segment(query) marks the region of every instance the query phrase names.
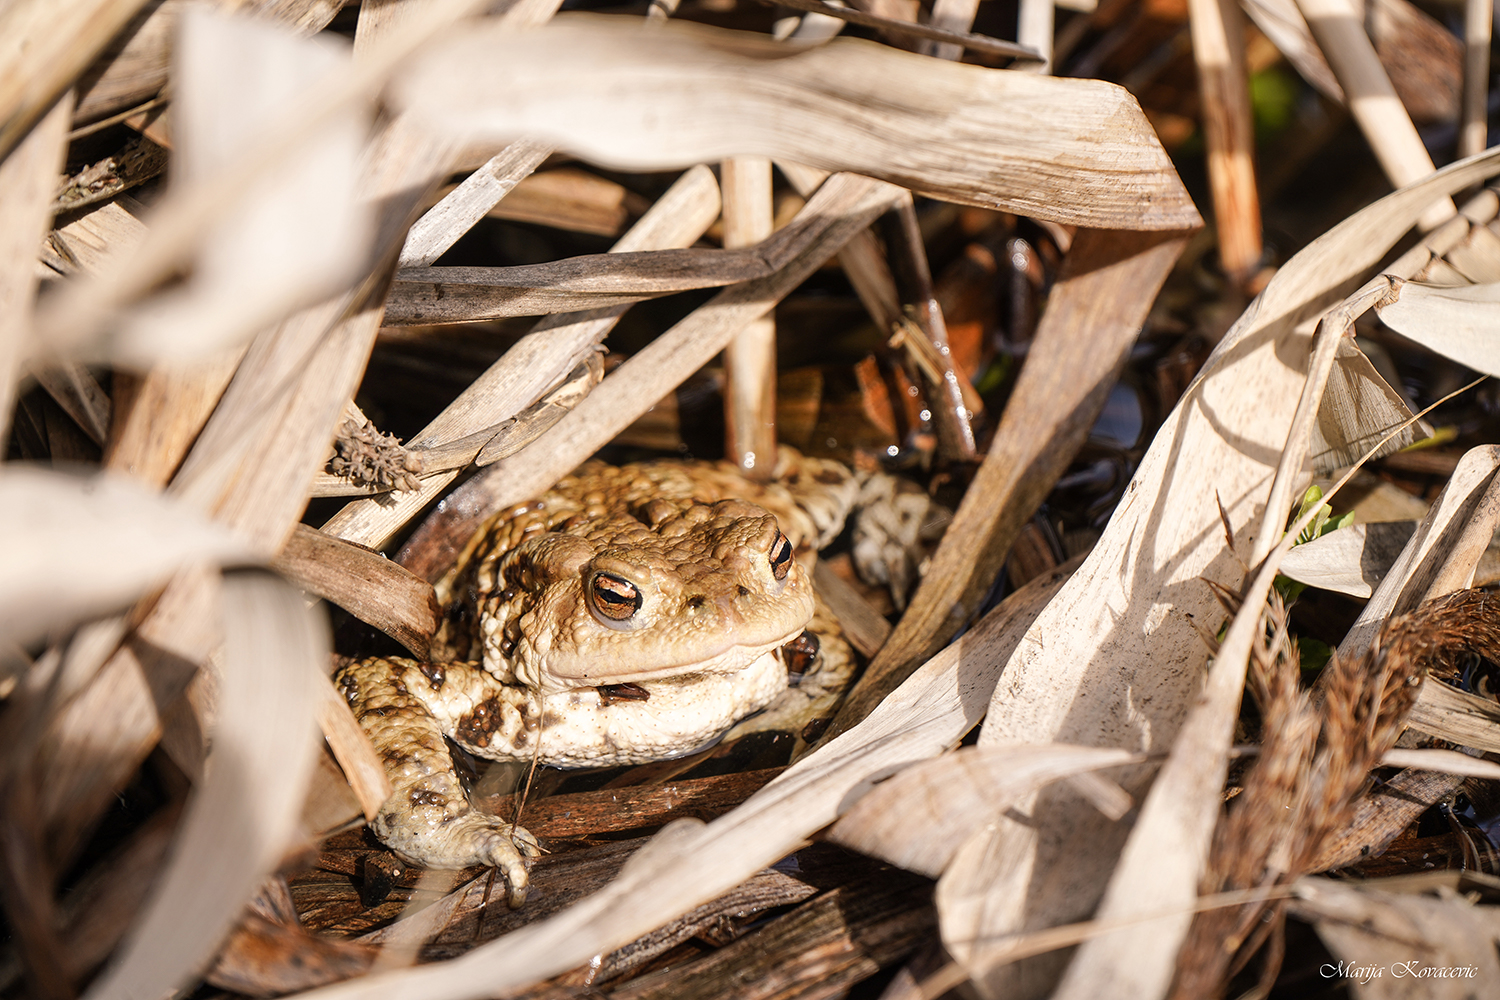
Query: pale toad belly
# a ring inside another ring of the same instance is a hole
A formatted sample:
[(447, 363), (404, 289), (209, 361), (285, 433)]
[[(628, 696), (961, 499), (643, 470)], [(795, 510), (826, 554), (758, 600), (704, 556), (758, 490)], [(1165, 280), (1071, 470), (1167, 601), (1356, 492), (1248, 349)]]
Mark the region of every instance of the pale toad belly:
[(376, 747), (386, 757), (395, 792), (373, 825), (377, 835), (410, 860), (430, 866), (498, 865), (507, 872), (513, 906), (525, 897), (525, 862), (536, 850), (528, 834), (470, 808), (455, 774), (445, 737), (486, 758), (529, 760), (566, 767), (638, 763), (684, 755), (710, 743), (738, 720), (763, 708), (787, 692), (787, 668), (777, 650), (800, 637), (815, 609), (809, 575), (799, 561), (836, 534), (856, 493), (852, 477), (836, 463), (807, 460), (789, 451), (784, 479), (767, 487), (747, 482), (723, 466), (669, 461), (622, 467), (587, 466), (532, 503), (499, 512), (478, 531), (438, 595), (460, 610), (437, 639), (432, 664), (384, 657), (342, 667), (336, 679)]

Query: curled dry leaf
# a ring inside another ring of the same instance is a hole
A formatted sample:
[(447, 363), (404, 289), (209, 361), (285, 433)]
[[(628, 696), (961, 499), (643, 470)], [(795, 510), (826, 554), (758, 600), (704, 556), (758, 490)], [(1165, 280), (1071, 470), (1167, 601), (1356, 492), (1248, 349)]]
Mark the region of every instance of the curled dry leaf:
[(1394, 330), (1444, 356), (1486, 374), (1500, 376), (1500, 283), (1467, 285), (1452, 287), (1406, 282), (1398, 287), (1396, 300), (1376, 308), (1380, 319)]
[(1431, 428), (1423, 420), (1398, 431), (1412, 415), (1404, 400), (1379, 374), (1369, 360), (1349, 338), (1340, 337), (1335, 360), (1320, 403), (1310, 445), (1310, 456), (1315, 473), (1325, 473), (1350, 466), (1374, 446), (1385, 440), (1374, 456), (1379, 457), (1432, 435)]
[(50, 629), (71, 624), (125, 604), (166, 580), (177, 568), (194, 563), (249, 559), (249, 548), (227, 530), (213, 524), (179, 503), (117, 476), (78, 476), (12, 465), (0, 477), (0, 525), (4, 525), (7, 572), (0, 577), (0, 635), (23, 644), (43, 636)]
[(679, 23), (646, 28), (609, 19), (567, 14), (545, 28), (519, 36), (488, 28), (470, 29), (430, 51), (393, 88), (396, 103), (432, 122), (506, 139), (523, 135), (545, 139), (597, 163), (632, 170), (665, 169), (740, 155), (760, 155), (880, 178), (937, 198), (1095, 228), (1173, 230), (1196, 228), (1202, 222), (1133, 97), (1113, 84), (993, 71), (929, 59), (864, 41), (840, 38), (811, 50), (790, 49), (758, 37)]
[(1416, 530), (1416, 522), (1397, 521), (1371, 524), (1356, 524), (1330, 532), (1293, 548), (1281, 562), (1281, 573), (1309, 586), (1367, 599), (1385, 577)]
[(1144, 763), (1148, 756), (1120, 749), (1057, 745), (1045, 746), (964, 747), (955, 752), (914, 766), (875, 787), (844, 814), (829, 832), (828, 839), (929, 877), (938, 878), (965, 840), (1046, 783), (1103, 768)]

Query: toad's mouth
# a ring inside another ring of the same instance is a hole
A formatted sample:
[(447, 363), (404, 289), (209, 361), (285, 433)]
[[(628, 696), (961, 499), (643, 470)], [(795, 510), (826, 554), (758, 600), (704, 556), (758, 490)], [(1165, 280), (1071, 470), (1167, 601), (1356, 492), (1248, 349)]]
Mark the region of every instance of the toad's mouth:
[(765, 655), (797, 643), (811, 618), (810, 610), (806, 618), (796, 615), (780, 622), (775, 631), (763, 626), (759, 636), (699, 636), (680, 644), (643, 642), (638, 650), (621, 645), (603, 652), (587, 654), (571, 650), (551, 652), (541, 666), (542, 688), (553, 691), (625, 686), (689, 675), (730, 675), (744, 671)]
[[(805, 630), (773, 650), (769, 653), (783, 664), (787, 672), (789, 684), (795, 687), (817, 657), (820, 646), (817, 636)], [(602, 705), (608, 706), (621, 702), (643, 702), (649, 700), (652, 689), (639, 683), (629, 682), (596, 686)]]

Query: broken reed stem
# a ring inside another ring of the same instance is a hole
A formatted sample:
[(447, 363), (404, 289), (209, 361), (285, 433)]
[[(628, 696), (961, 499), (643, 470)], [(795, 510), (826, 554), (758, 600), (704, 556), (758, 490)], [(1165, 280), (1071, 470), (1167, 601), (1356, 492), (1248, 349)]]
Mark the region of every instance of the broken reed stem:
[[(1430, 174), (1436, 170), (1404, 106), (1400, 101), (1350, 0), (1297, 0), (1312, 33), (1344, 91), (1351, 112), (1390, 182), (1399, 189)], [(1447, 197), (1436, 200), (1420, 217), (1417, 225), (1424, 231), (1438, 227), (1454, 215), (1453, 201)]]
[(1053, 0), (1020, 0), (1017, 29), (1017, 39), (1020, 44), (1036, 50), (1042, 56), (1043, 62), (1022, 64), (1014, 68), (1021, 71), (1047, 75), (1051, 75), (1053, 63), (1053, 41), (1055, 14)]
[(1243, 16), (1235, 0), (1189, 0), (1192, 45), (1199, 79), (1207, 157), (1221, 265), (1225, 274), (1237, 288), (1243, 288), (1258, 269), (1263, 252), (1260, 212), (1253, 157), (1254, 142), (1245, 55)]
[(921, 365), (912, 365), (912, 372), (923, 384), (924, 394), (931, 408), (932, 421), (937, 432), (939, 452), (948, 461), (973, 462), (976, 452), (975, 440), (958, 373), (952, 363), (944, 317), (935, 296), (931, 273), (912, 198), (908, 192), (895, 209), (896, 225), (892, 226), (893, 243), (892, 250), (909, 284), (916, 323), (934, 349), (930, 354), (936, 365), (935, 378)]
[[(886, 32), (949, 43), (969, 50), (1033, 62), (1041, 60), (1043, 56), (1030, 47), (980, 34), (949, 30), (942, 27), (922, 24), (866, 13), (854, 8), (834, 6), (821, 0), (760, 0), (762, 2), (807, 12), (823, 14), (866, 27), (876, 28)], [(654, 5), (662, 0), (653, 0)]]
[(467, 178), (429, 210), (410, 228), (398, 262), (398, 267), (425, 267), (431, 265), (493, 208), (522, 180), (533, 173), (553, 150), (549, 144), (522, 139), (508, 145)]
[(1463, 95), (1458, 144), (1458, 154), (1460, 158), (1478, 154), (1487, 148), (1488, 127), (1487, 116), (1488, 84), (1493, 16), (1493, 0), (1466, 0), (1464, 36), (1465, 53)]
[[(978, 0), (934, 0), (928, 23), (932, 26), (953, 32), (966, 32), (971, 29), (978, 7)], [(960, 45), (937, 42), (933, 40), (924, 40), (918, 50), (924, 54), (944, 60), (958, 60), (962, 55), (963, 49)]]
[[(773, 312), (750, 323), (734, 337), (724, 352), (725, 377), (726, 455), (745, 476), (765, 482), (771, 478), (776, 462), (775, 411), (776, 371), (776, 331)], [(723, 240), (726, 250), (752, 246), (771, 235), (773, 220), (771, 161), (763, 157), (738, 157), (722, 163)]]

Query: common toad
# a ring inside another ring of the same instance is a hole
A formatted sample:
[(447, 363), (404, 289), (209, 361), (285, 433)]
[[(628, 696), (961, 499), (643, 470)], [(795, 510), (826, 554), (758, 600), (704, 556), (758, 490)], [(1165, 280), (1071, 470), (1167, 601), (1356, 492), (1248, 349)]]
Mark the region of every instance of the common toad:
[(591, 462), (536, 500), (497, 512), (477, 531), (437, 594), (452, 610), (429, 663), (384, 656), (342, 666), (335, 679), (386, 764), (394, 791), (372, 824), (376, 836), (409, 861), (431, 867), (496, 866), (507, 876), (512, 907), (525, 898), (528, 862), (539, 850), (530, 833), (471, 807), (452, 761), (446, 738), (480, 757), (578, 767), (642, 763), (686, 755), (719, 739), (736, 721), (782, 701), (814, 698), (818, 681), (788, 692), (788, 659), (804, 663), (810, 643), (801, 638), (816, 610), (807, 564), (840, 529), (858, 488), (844, 467), (783, 449), (776, 482), (753, 484), (726, 464), (662, 461), (615, 467)]

